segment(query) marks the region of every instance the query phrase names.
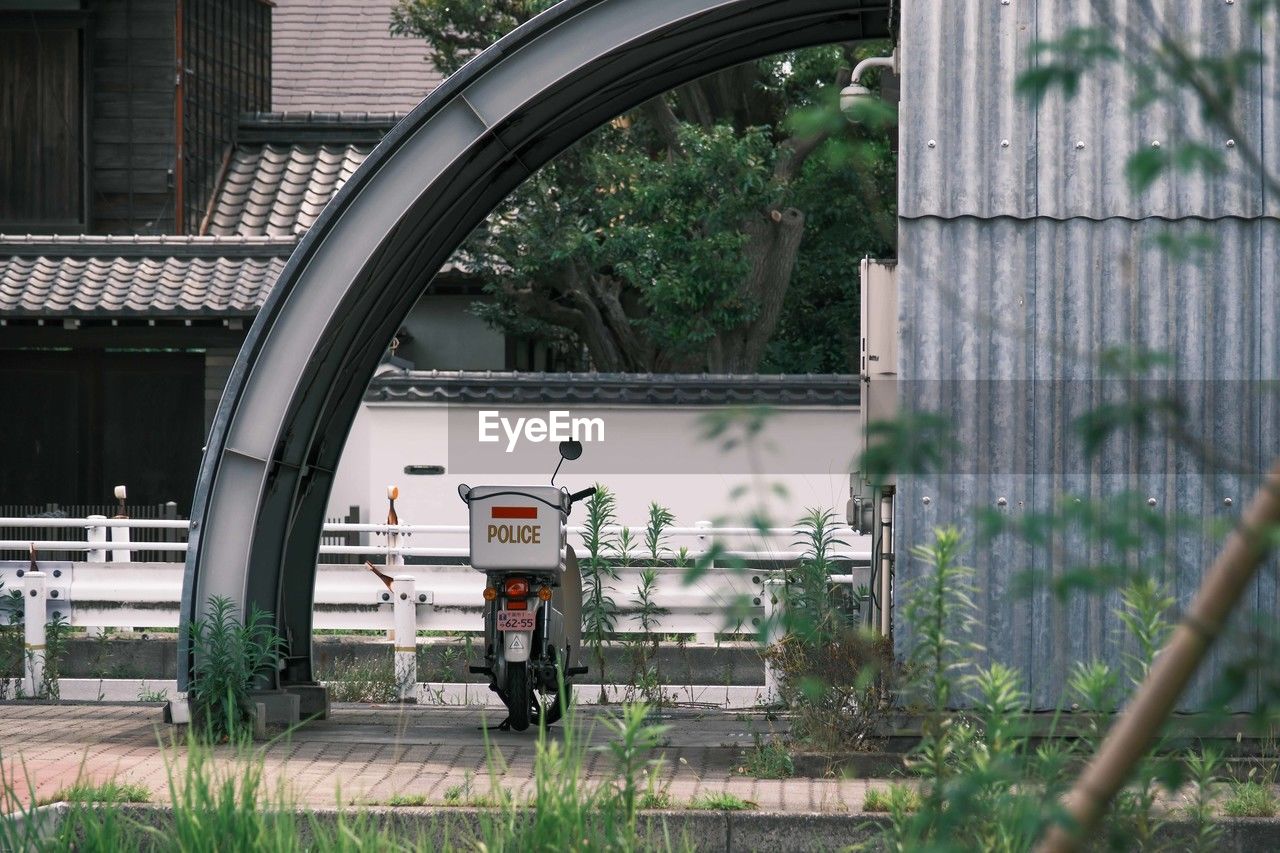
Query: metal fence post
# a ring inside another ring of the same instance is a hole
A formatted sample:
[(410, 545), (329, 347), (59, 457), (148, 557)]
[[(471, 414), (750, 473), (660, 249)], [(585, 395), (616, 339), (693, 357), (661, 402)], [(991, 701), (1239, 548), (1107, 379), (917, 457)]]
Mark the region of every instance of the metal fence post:
[[(714, 524), (708, 520), (695, 521), (694, 528), (708, 532), (701, 532), (695, 535), (699, 559), (713, 544), (710, 534)], [(710, 633), (700, 632), (695, 635), (696, 642), (702, 645), (716, 645), (714, 632)]]
[(37, 696), (44, 684), (46, 637), (46, 574), (40, 571), (27, 571), (23, 577), (25, 662), (23, 688), (26, 695)]
[[(131, 528), (122, 526), (110, 527), (110, 536), (112, 544), (131, 544)], [(129, 562), (132, 558), (132, 551), (128, 549), (112, 549), (111, 562)]]
[[(781, 639), (781, 619), (784, 606), (783, 593), (785, 586), (784, 578), (779, 577), (768, 577), (762, 580), (762, 599), (766, 629), (766, 649), (770, 648)], [(764, 702), (769, 705), (776, 704), (779, 700), (778, 679), (771, 657), (766, 656), (764, 663)]]
[[(108, 535), (106, 526), (94, 525), (87, 528), (87, 542), (91, 544), (106, 544)], [(107, 560), (105, 548), (91, 548), (86, 553), (86, 561), (92, 563), (105, 563)], [(105, 520), (105, 515), (88, 515), (89, 520)]]
[(415, 701), (417, 678), (416, 638), (417, 634), (417, 599), (415, 578), (410, 575), (400, 575), (395, 577), (391, 584), (394, 615), (394, 659), (397, 689), (401, 702)]
[[(385, 562), (389, 574), (393, 574), (395, 569), (404, 567), (404, 558), (399, 549), (401, 535), (398, 529), (398, 519), (395, 523), (389, 521), (389, 525), (393, 524), (396, 526), (389, 526), (387, 534), (387, 554)], [(395, 640), (395, 628), (390, 628), (387, 632), (387, 639)]]

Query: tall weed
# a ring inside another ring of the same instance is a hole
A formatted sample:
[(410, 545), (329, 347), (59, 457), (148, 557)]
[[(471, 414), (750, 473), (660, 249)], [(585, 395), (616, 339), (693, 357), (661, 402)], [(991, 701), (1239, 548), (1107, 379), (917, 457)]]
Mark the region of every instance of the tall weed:
[(215, 596), (209, 599), (207, 616), (193, 621), (190, 627), (190, 640), (195, 660), (188, 697), (195, 727), (218, 742), (251, 733), (254, 708), (249, 697), (258, 679), (277, 665), (284, 642), (276, 633), (269, 614), (254, 608), (245, 622), (241, 623), (233, 603), (227, 597)]
[(612, 583), (619, 579), (608, 555), (617, 550), (617, 535), (609, 529), (616, 521), (616, 497), (605, 487), (597, 483), (595, 492), (587, 501), (583, 536), (586, 553), (580, 564), (585, 597), (582, 604), (583, 640), (592, 652), (601, 681), (600, 701), (605, 701), (604, 684), (608, 682), (605, 676), (603, 650), (607, 635), (615, 632), (618, 608), (611, 594), (614, 590)]

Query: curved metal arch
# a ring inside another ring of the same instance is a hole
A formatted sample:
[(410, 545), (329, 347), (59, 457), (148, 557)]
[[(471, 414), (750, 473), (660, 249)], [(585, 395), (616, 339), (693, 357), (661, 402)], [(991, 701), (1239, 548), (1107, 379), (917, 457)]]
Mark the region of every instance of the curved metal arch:
[[(292, 255), (246, 337), (225, 389), (206, 446), (194, 500), (182, 602), (183, 622), (199, 616), (210, 596), (226, 596), (245, 613), (255, 607), (272, 613), (290, 651), (279, 684), (311, 683), (311, 616), (318, 545), (333, 474), (368, 382), (386, 345), (431, 278), (470, 232), (533, 171), (602, 123), (679, 84), (753, 58), (810, 45), (888, 36), (891, 0), (565, 0), (507, 35), (448, 79), (388, 134), (325, 209)], [(181, 645), (177, 671), (184, 690), (190, 673), (191, 649)]]

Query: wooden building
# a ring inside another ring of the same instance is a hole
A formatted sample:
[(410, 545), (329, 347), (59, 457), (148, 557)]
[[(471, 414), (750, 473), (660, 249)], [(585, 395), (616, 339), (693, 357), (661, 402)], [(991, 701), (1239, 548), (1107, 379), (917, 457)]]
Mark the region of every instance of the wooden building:
[[(126, 483), (132, 504), (174, 503), (186, 513), (205, 433), (246, 329), (298, 239), (386, 131), (440, 81), (421, 41), (391, 37), (386, 0), (0, 0), (0, 402), (0, 506), (107, 504), (114, 484)], [(438, 278), (428, 308), (410, 317), (395, 353), (398, 366), (426, 368), (503, 369), (528, 352), (483, 325), (469, 310), (480, 289), (456, 266)]]

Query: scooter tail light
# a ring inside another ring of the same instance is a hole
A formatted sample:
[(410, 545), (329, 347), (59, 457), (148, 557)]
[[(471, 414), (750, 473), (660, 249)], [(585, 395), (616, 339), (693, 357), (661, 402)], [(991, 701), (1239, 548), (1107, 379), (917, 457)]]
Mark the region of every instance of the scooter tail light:
[(504, 586), (505, 595), (509, 598), (524, 598), (529, 594), (530, 586), (528, 579), (517, 577), (513, 577), (506, 579)]
[(505, 605), (505, 609), (510, 610), (528, 610), (528, 601), (524, 599), (509, 599)]

